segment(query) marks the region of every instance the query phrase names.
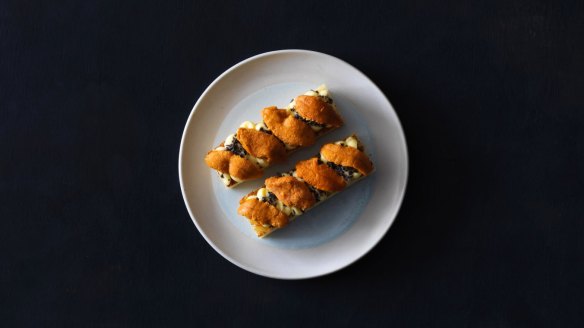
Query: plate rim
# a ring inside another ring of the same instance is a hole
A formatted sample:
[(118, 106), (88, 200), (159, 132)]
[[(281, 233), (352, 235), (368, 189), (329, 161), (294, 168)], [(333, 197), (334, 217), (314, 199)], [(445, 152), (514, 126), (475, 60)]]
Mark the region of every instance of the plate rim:
[[(297, 280), (308, 279), (325, 276), (341, 270), (353, 264), (358, 261), (374, 249), (385, 236), (392, 226), (400, 212), (407, 189), (409, 178), (409, 155), (406, 137), (403, 127), (395, 109), (385, 94), (369, 77), (356, 67), (345, 61), (337, 57), (317, 51), (301, 49), (282, 49), (262, 53), (252, 56), (237, 63), (226, 70), (211, 82), (199, 97), (193, 106), (190, 112), (182, 133), (178, 157), (179, 180), (183, 201), (191, 219), (198, 231), (209, 245), (219, 254), (231, 263), (244, 270), (267, 278), (286, 280)], [(373, 85), (382, 96), (394, 113), (397, 121), (404, 144), (405, 178), (403, 191), (399, 197), (396, 211), (391, 219), (391, 223), (385, 229), (378, 239), (373, 242), (370, 247), (360, 254), (346, 263), (334, 269), (320, 273), (304, 275), (296, 277), (283, 277), (270, 274), (244, 264), (224, 253), (205, 233), (200, 227), (195, 216), (192, 211), (188, 200), (186, 196), (183, 174), (183, 163), (185, 139), (187, 132), (198, 106), (212, 88), (225, 76), (242, 66), (252, 61), (265, 57), (283, 54), (293, 54), (295, 53), (322, 56), (337, 60), (354, 69)]]

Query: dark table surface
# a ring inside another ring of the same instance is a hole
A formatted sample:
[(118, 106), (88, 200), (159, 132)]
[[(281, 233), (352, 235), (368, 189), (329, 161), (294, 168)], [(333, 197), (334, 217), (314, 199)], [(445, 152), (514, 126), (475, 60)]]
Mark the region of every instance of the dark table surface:
[[(0, 321), (2, 326), (194, 326), (202, 324), (278, 326), (330, 325), (424, 327), (578, 327), (584, 322), (584, 7), (581, 1), (518, 1), (480, 2), (424, 1), (275, 3), (270, 1), (231, 3), (208, 1), (131, 2), (72, 1), (64, 2), (0, 1), (0, 249)], [(403, 123), (410, 154), (410, 178), (403, 206), (392, 228), (376, 248), (352, 266), (328, 276), (305, 281), (280, 281), (253, 275), (229, 263), (214, 251), (197, 231), (184, 206), (179, 187), (177, 161), (182, 130), (193, 105), (208, 84), (230, 66), (257, 53), (290, 48), (317, 50), (342, 58), (363, 71), (386, 93)]]

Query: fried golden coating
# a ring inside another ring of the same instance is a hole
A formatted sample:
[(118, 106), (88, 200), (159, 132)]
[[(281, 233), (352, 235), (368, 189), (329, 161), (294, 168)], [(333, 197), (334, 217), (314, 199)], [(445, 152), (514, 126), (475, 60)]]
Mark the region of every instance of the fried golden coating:
[(288, 145), (294, 147), (305, 147), (313, 145), (316, 139), (316, 134), (309, 125), (293, 117), (288, 111), (279, 109), (274, 106), (262, 109), (262, 115), (263, 121), (276, 137)]
[(284, 145), (274, 135), (247, 128), (239, 128), (237, 132), (237, 139), (246, 151), (253, 156), (267, 160), (269, 164), (283, 162), (286, 157), (286, 150)]
[(268, 225), (271, 227), (280, 228), (288, 224), (289, 220), (287, 215), (286, 215), (275, 207), (266, 202), (261, 201), (256, 198), (248, 199), (244, 198), (241, 203), (238, 209), (238, 214), (246, 217), (250, 220), (252, 224), (261, 226)]
[(313, 194), (305, 183), (291, 176), (286, 176), (282, 177), (272, 177), (265, 180), (265, 184), (268, 190), (275, 194), (276, 197), (286, 205), (299, 208), (303, 211), (311, 207), (315, 204), (316, 200)]
[(213, 150), (209, 151), (205, 157), (205, 161), (208, 166), (213, 169), (220, 172), (225, 173), (229, 173), (229, 163), (230, 159), (234, 154), (229, 151), (223, 151)]
[(302, 117), (312, 121), (332, 127), (339, 127), (343, 125), (343, 121), (341, 117), (331, 105), (320, 98), (321, 97), (301, 95), (295, 98), (295, 109)]
[(259, 178), (263, 175), (263, 170), (248, 160), (237, 155), (233, 155), (230, 160), (229, 170), (229, 174), (234, 177), (240, 180), (247, 180)]
[(342, 166), (354, 168), (362, 174), (367, 175), (373, 171), (373, 165), (371, 161), (365, 153), (355, 148), (334, 144), (325, 144), (320, 151), (321, 155), (328, 161)]
[(232, 153), (232, 152), (224, 150), (213, 150), (208, 152), (205, 158), (206, 164), (211, 168), (223, 173), (227, 173), (231, 176), (241, 180), (248, 180), (258, 178), (263, 175), (263, 171), (256, 165), (246, 159)]
[(334, 171), (334, 170), (323, 163), (319, 163), (318, 158), (310, 158), (312, 159), (301, 161), (296, 164), (296, 172), (297, 176), (316, 188), (321, 190), (333, 192), (342, 190), (346, 185), (345, 180)]

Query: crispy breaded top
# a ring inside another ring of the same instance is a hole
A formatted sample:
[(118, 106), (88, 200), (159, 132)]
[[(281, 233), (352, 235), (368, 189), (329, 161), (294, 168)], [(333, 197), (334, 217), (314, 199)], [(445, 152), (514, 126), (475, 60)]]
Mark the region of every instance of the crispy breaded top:
[(355, 148), (351, 147), (334, 144), (325, 144), (320, 151), (321, 155), (328, 161), (342, 166), (354, 168), (362, 174), (367, 175), (373, 171), (373, 165), (371, 161), (365, 153)]
[(222, 173), (226, 173), (240, 180), (246, 180), (258, 178), (263, 175), (263, 171), (254, 164), (246, 159), (232, 153), (232, 152), (225, 150), (213, 150), (208, 152), (205, 158), (205, 162), (209, 167)]
[(298, 162), (296, 165), (296, 172), (297, 176), (316, 188), (321, 190), (333, 192), (342, 190), (346, 185), (346, 181), (330, 167), (323, 163), (319, 164), (317, 158), (311, 158), (311, 159)]
[(229, 151), (223, 151), (213, 150), (209, 151), (205, 157), (205, 161), (208, 166), (213, 169), (222, 173), (229, 173), (229, 163), (230, 159), (233, 154)]
[(263, 171), (257, 166), (248, 160), (237, 155), (233, 155), (230, 160), (229, 173), (230, 175), (239, 179), (240, 180), (248, 180), (258, 178), (263, 175)]
[(243, 200), (238, 209), (238, 214), (246, 217), (254, 223), (261, 225), (268, 224), (279, 229), (288, 223), (288, 216), (286, 215), (275, 207), (266, 202), (261, 201), (256, 198)]
[(268, 190), (275, 194), (278, 199), (288, 206), (292, 206), (297, 207), (304, 211), (314, 205), (316, 201), (314, 196), (306, 184), (291, 176), (286, 176), (282, 177), (271, 177), (265, 180), (265, 184)]
[(266, 159), (270, 164), (284, 161), (286, 156), (286, 148), (274, 135), (247, 128), (239, 128), (237, 132), (237, 139), (248, 153), (259, 158)]
[(293, 146), (300, 146), (305, 147), (313, 145), (315, 142), (316, 137), (315, 133), (310, 126), (300, 120), (293, 117), (290, 113), (285, 110), (281, 110), (274, 106), (270, 107), (267, 107), (262, 110), (262, 117), (264, 122), (274, 135), (288, 145)]
[(343, 125), (343, 120), (337, 112), (331, 105), (320, 98), (315, 96), (310, 96), (303, 95), (295, 97), (295, 110), (303, 117), (321, 124), (323, 124), (334, 127), (339, 127)]

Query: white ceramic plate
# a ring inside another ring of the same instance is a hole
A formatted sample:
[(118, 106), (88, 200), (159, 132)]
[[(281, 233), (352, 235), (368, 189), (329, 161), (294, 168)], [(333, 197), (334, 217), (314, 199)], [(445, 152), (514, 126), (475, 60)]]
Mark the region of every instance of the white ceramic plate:
[[(390, 103), (376, 85), (362, 73), (344, 61), (323, 53), (301, 50), (283, 50), (261, 54), (240, 62), (219, 76), (205, 91), (195, 105), (187, 121), (181, 142), (179, 158), (179, 175), (182, 192), (187, 208), (196, 227), (211, 246), (225, 258), (245, 270), (268, 277), (286, 279), (298, 279), (314, 277), (334, 272), (356, 261), (376, 245), (384, 235), (396, 217), (404, 195), (408, 172), (408, 160), (405, 139), (400, 123)], [(323, 83), (327, 85), (346, 123), (344, 127), (319, 139), (317, 145), (294, 153), (286, 163), (267, 170), (265, 177), (290, 169), (297, 161), (317, 154), (322, 144), (342, 139), (354, 132), (361, 138), (377, 169), (373, 174), (303, 215), (286, 227), (263, 239), (256, 238), (246, 219), (237, 215), (238, 202), (241, 197), (262, 184), (263, 179), (242, 184), (233, 189), (226, 189), (213, 171), (206, 166), (203, 159), (208, 150), (216, 146), (229, 134), (234, 133), (244, 120), (260, 121), (260, 109), (272, 105), (283, 107), (294, 97)]]

